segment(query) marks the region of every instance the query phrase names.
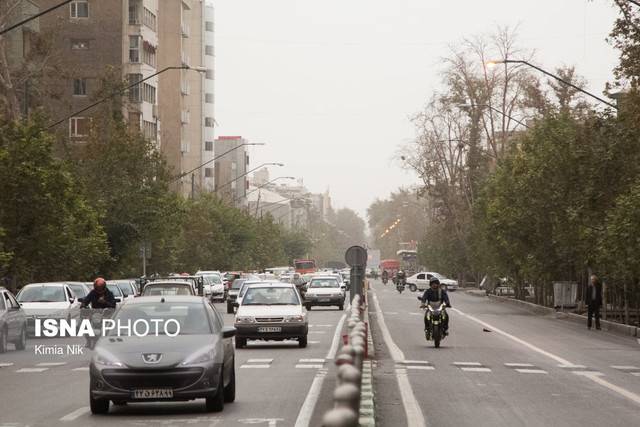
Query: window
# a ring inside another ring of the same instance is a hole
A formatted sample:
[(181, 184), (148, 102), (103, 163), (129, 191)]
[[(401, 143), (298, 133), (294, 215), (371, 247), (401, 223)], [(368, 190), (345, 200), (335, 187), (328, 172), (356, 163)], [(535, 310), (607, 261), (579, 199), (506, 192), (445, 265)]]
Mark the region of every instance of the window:
[(417, 276), (417, 280), (425, 280), (425, 274), (420, 274)]
[(157, 127), (156, 123), (147, 121), (143, 121), (143, 135), (150, 140), (155, 141), (157, 138)]
[(205, 103), (214, 103), (214, 95), (210, 93), (206, 93), (205, 96)]
[(213, 168), (205, 168), (205, 177), (208, 178), (212, 178), (213, 176)]
[(213, 80), (214, 78), (214, 71), (210, 69), (207, 69), (205, 75), (206, 79)]
[(213, 151), (213, 141), (205, 141), (205, 151)]
[(142, 0), (129, 0), (129, 25), (138, 25), (141, 23), (140, 16), (140, 10), (142, 6)]
[(129, 112), (128, 115), (128, 122), (130, 127), (135, 130), (140, 131), (141, 127), (141, 118), (142, 116), (140, 112)]
[(143, 17), (143, 24), (149, 28), (154, 31), (156, 31), (157, 20), (156, 15), (146, 8), (144, 8)]
[[(129, 89), (129, 100), (132, 102), (141, 102), (142, 100), (141, 85), (136, 85)], [(128, 80), (130, 86), (142, 80), (142, 74), (128, 74)]]
[(214, 47), (211, 45), (206, 45), (205, 48), (205, 55), (212, 56), (214, 56)]
[(142, 100), (149, 103), (154, 104), (156, 103), (156, 88), (149, 84), (145, 83), (143, 83), (142, 92)]
[(88, 0), (75, 0), (70, 3), (70, 14), (71, 18), (89, 18), (89, 9)]
[(87, 79), (85, 78), (81, 78), (79, 79), (74, 79), (73, 82), (73, 95), (76, 96), (86, 96), (87, 94)]
[(143, 44), (143, 62), (148, 65), (155, 67), (156, 65), (156, 48), (146, 41), (144, 41)]
[(211, 21), (206, 21), (205, 24), (205, 31), (213, 32), (214, 30), (214, 23)]
[(72, 39), (71, 42), (71, 49), (76, 50), (88, 50), (90, 46), (90, 41), (85, 39)]
[(89, 125), (90, 119), (85, 117), (74, 117), (69, 120), (69, 137), (83, 137), (88, 135), (89, 131)]
[(214, 127), (215, 122), (214, 118), (210, 117), (205, 117), (205, 127)]
[(142, 36), (129, 36), (129, 61), (132, 63), (139, 63), (141, 58), (140, 57), (140, 48)]

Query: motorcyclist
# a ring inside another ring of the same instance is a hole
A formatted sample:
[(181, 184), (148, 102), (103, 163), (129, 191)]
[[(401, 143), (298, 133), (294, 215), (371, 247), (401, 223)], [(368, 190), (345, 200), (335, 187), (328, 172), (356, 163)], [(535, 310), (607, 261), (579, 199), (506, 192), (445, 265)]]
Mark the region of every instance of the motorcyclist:
[[(444, 302), (446, 307), (450, 308), (451, 306), (447, 291), (440, 286), (440, 281), (434, 277), (429, 280), (430, 288), (426, 289), (422, 297), (419, 297), (422, 303), (421, 308), (424, 308), (429, 302), (435, 302), (439, 303), (440, 301)], [(444, 316), (443, 325), (443, 330), (444, 336), (448, 335), (449, 320), (449, 316)], [(424, 320), (425, 324), (425, 333), (428, 329), (428, 323), (426, 315)]]
[(396, 283), (403, 284), (403, 285), (406, 284), (406, 274), (404, 270), (399, 270), (396, 274)]
[(388, 272), (385, 268), (382, 273), (382, 281), (386, 284), (387, 280), (388, 282), (389, 274)]
[(83, 298), (81, 308), (85, 308), (90, 305), (92, 309), (116, 308), (116, 301), (112, 292), (107, 288), (105, 279), (101, 277), (97, 277), (94, 282), (93, 289), (87, 296)]

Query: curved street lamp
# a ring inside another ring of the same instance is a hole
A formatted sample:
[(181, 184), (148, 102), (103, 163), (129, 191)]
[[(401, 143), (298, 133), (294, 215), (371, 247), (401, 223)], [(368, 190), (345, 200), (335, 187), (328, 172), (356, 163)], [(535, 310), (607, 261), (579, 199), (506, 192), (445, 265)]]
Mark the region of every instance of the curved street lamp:
[(289, 176), (281, 176), (271, 180), (268, 182), (257, 187), (253, 190), (240, 197), (234, 198), (234, 201), (238, 200), (244, 197), (245, 198), (249, 195), (274, 182), (281, 179), (295, 180), (295, 177)]
[(285, 165), (282, 163), (278, 163), (270, 162), (268, 163), (264, 163), (250, 170), (230, 181), (218, 187), (216, 187), (215, 192), (218, 192), (219, 190), (228, 186), (252, 172), (263, 167), (268, 166), (279, 166), (281, 167)]

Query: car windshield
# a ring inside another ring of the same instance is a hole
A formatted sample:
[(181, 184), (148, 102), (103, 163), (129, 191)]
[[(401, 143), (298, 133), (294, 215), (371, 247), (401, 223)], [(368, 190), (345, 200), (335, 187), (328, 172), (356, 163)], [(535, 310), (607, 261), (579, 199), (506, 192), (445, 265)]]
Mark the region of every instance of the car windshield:
[(221, 278), (220, 276), (216, 274), (217, 275), (208, 275), (204, 276), (206, 280), (209, 280), (212, 285), (219, 285), (223, 283)]
[[(135, 320), (142, 319), (148, 321), (150, 325), (159, 324), (159, 333), (164, 333), (164, 328), (166, 325), (167, 333), (174, 334), (176, 331), (175, 322), (166, 322), (175, 319), (180, 326), (179, 331), (179, 335), (202, 335), (212, 333), (211, 327), (205, 307), (202, 302), (181, 302), (177, 303), (163, 302), (156, 302), (125, 304), (117, 313), (113, 319), (125, 325), (130, 320), (132, 324)], [(117, 331), (114, 328), (109, 335), (117, 335)]]
[(62, 302), (66, 300), (63, 286), (27, 286), (20, 291), (17, 298), (19, 302)]
[(301, 303), (295, 290), (289, 287), (250, 287), (243, 298), (242, 305), (297, 305)]
[(128, 284), (124, 283), (120, 282), (122, 283), (117, 283), (118, 288), (119, 288), (123, 295), (126, 293), (128, 295), (132, 294), (131, 293), (131, 289)]
[(313, 279), (310, 283), (308, 287), (311, 288), (338, 288), (339, 284), (337, 280), (335, 279)]
[(143, 291), (143, 296), (156, 296), (160, 295), (164, 296), (175, 295), (193, 295), (193, 293), (188, 285), (147, 285)]
[(73, 292), (76, 297), (85, 297), (88, 293), (86, 288), (84, 285), (74, 284), (70, 284), (69, 286)]
[(240, 279), (236, 279), (232, 284), (231, 289), (240, 289), (242, 285), (245, 281), (246, 280)]
[(121, 297), (122, 295), (122, 293), (120, 289), (117, 284), (112, 283), (108, 283), (107, 285), (107, 289), (108, 289), (112, 292), (115, 297)]

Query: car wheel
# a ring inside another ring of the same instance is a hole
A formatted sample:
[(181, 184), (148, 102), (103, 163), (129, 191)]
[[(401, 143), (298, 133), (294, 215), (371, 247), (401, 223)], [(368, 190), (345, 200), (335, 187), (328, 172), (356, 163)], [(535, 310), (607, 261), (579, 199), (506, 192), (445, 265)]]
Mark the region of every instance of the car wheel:
[(235, 348), (237, 349), (241, 349), (245, 347), (246, 345), (246, 338), (236, 337), (235, 340)]
[(232, 304), (228, 303), (227, 304), (227, 314), (233, 314), (234, 312), (234, 308)]
[(90, 409), (93, 414), (104, 414), (108, 412), (109, 410), (109, 400), (107, 399), (94, 399), (90, 393)]
[(7, 350), (7, 333), (6, 329), (2, 329), (4, 330), (0, 330), (0, 353), (5, 353)]
[(24, 325), (21, 330), (19, 341), (16, 342), (16, 350), (24, 350), (26, 347), (27, 336), (26, 329), (26, 325)]
[(206, 397), (206, 410), (209, 412), (219, 412), (223, 410), (225, 401), (224, 396), (223, 369), (221, 369), (220, 377), (218, 386), (214, 395)]
[(306, 304), (305, 307), (307, 311), (311, 311), (311, 306), (312, 308), (311, 304)]
[(341, 303), (338, 307), (339, 311), (343, 311), (344, 309), (344, 302), (342, 305)]
[(417, 286), (414, 284), (409, 284), (409, 288), (411, 292), (416, 292), (417, 290)]
[(306, 348), (307, 346), (307, 337), (306, 335), (299, 338), (299, 347), (302, 348)]
[(224, 389), (224, 400), (227, 404), (235, 401), (236, 390), (235, 369), (235, 362), (236, 361), (232, 362), (231, 372), (230, 376), (229, 383)]

